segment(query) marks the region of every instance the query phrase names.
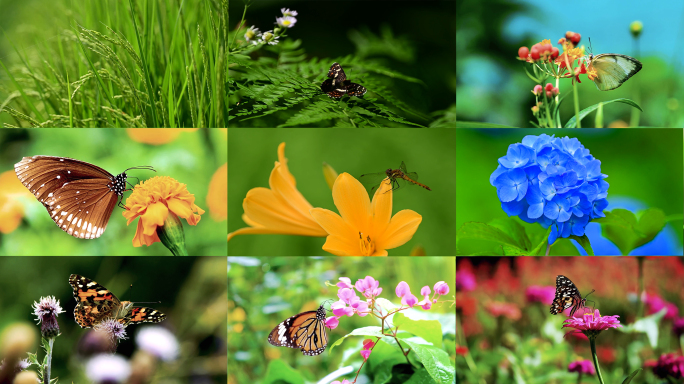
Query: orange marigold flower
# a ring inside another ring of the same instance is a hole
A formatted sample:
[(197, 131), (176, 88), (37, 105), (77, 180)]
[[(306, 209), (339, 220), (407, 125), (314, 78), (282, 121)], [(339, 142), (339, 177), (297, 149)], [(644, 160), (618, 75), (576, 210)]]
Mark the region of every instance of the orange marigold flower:
[(133, 242), (133, 246), (150, 245), (160, 240), (157, 234), (157, 227), (166, 225), (179, 217), (184, 218), (191, 225), (195, 225), (199, 222), (204, 211), (194, 204), (195, 196), (189, 193), (185, 185), (167, 176), (156, 176), (135, 186), (131, 194), (126, 201), (126, 209), (122, 215), (127, 218), (127, 226), (136, 218), (140, 217)]

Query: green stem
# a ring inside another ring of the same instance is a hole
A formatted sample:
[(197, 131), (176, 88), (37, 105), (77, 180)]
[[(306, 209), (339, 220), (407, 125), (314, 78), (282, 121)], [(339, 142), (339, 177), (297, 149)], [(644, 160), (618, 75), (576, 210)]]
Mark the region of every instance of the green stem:
[(593, 360), (597, 376), (601, 384), (604, 384), (604, 381), (602, 377), (597, 356), (595, 344), (595, 336), (593, 336), (589, 338), (592, 355)]
[(644, 313), (644, 303), (642, 299), (642, 295), (644, 294), (644, 288), (643, 269), (644, 257), (637, 257), (638, 267), (638, 282), (639, 288), (637, 297), (638, 303), (637, 314), (637, 318), (642, 318)]
[(239, 24), (235, 34), (229, 46), (229, 50), (231, 46), (232, 47), (233, 44), (237, 35), (239, 32), (239, 30), (242, 25), (244, 21), (247, 9), (250, 6), (246, 4), (244, 8), (244, 9), (241, 21)]
[(579, 115), (579, 104), (578, 95), (577, 84), (573, 82), (573, 97), (575, 113), (576, 123), (576, 128), (581, 128), (581, 121)]
[(49, 347), (47, 351), (46, 362), (44, 381), (44, 384), (49, 384), (50, 382), (51, 368), (51, 361), (53, 348), (54, 338), (52, 337), (48, 339)]

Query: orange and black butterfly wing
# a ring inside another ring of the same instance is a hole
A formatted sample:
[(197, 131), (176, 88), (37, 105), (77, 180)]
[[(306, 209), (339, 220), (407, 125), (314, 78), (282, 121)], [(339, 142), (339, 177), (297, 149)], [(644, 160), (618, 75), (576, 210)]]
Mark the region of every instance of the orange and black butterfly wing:
[(282, 346), (291, 348), (300, 349), (304, 355), (313, 356), (321, 354), (327, 346), (327, 335), (324, 328), (325, 324), (326, 312), (324, 307), (320, 306), (318, 310), (304, 312), (291, 317), (278, 324), (270, 333), (268, 339), (269, 343), (275, 346)]
[(129, 324), (134, 324), (147, 322), (156, 323), (162, 322), (166, 317), (166, 315), (155, 309), (147, 307), (132, 307), (128, 313), (124, 316), (117, 320), (126, 327)]
[(90, 328), (105, 318), (109, 317), (122, 306), (118, 298), (106, 288), (91, 279), (73, 273), (68, 280), (73, 290), (73, 295), (77, 302), (74, 312), (75, 321), (83, 328)]

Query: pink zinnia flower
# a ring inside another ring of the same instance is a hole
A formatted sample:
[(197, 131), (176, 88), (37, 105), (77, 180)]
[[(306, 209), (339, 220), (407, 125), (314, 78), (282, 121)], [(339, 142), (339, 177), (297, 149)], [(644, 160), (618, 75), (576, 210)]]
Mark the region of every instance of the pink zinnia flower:
[(586, 313), (581, 317), (573, 317), (565, 320), (563, 327), (571, 327), (584, 332), (585, 334), (589, 333), (587, 336), (595, 335), (602, 331), (612, 328), (622, 327), (618, 319), (619, 315), (609, 316), (601, 316), (597, 308), (593, 313)]
[(668, 376), (678, 379), (684, 377), (684, 357), (671, 354), (665, 354), (660, 356), (657, 362), (653, 368), (653, 373), (657, 376), (661, 378), (665, 378)]
[(576, 361), (569, 364), (568, 369), (569, 372), (577, 372), (585, 374), (589, 374), (593, 375), (596, 374), (595, 368), (591, 360), (584, 360), (580, 361)]

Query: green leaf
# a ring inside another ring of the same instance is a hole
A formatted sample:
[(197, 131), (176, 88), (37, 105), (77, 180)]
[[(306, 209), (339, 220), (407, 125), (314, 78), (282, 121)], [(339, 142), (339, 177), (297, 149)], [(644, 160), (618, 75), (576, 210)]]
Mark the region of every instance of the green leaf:
[[(463, 224), (457, 233), (457, 241), (464, 239), (474, 239), (485, 240), (499, 243), (508, 246), (523, 249), (526, 241), (529, 243), (529, 239), (526, 238), (519, 241), (508, 234), (512, 232), (519, 235), (522, 232), (515, 230), (511, 231), (511, 227), (507, 228), (507, 230), (503, 230), (493, 225), (477, 222), (468, 222)], [(514, 224), (519, 226), (524, 234), (524, 228), (519, 224), (511, 220)], [(499, 220), (496, 224), (502, 224)]]
[(393, 319), (393, 324), (400, 330), (405, 331), (422, 338), (437, 347), (442, 347), (442, 330), (440, 322), (436, 320), (414, 320), (402, 313), (395, 313)]
[(629, 254), (632, 250), (653, 240), (664, 227), (667, 221), (666, 217), (662, 210), (655, 208), (650, 208), (642, 212), (641, 211), (638, 220), (636, 215), (630, 211), (622, 209), (615, 209), (609, 212), (605, 212), (606, 217), (595, 220), (594, 221), (602, 224), (603, 230), (603, 234), (619, 248), (623, 255)]
[[(642, 111), (642, 109), (633, 101), (629, 99), (624, 98), (616, 99), (595, 104), (580, 111), (579, 115), (580, 121), (589, 114), (598, 108), (600, 104), (606, 105), (614, 102), (618, 102), (630, 105)], [(569, 119), (564, 128), (572, 128), (576, 126), (576, 117), (574, 116), (570, 119)]]
[(571, 235), (569, 239), (572, 239), (577, 241), (583, 249), (587, 252), (588, 256), (594, 256), (594, 253), (590, 243), (590, 241), (586, 234), (580, 237), (573, 235)]
[(382, 328), (377, 326), (370, 326), (356, 329), (339, 339), (331, 345), (330, 344), (328, 350), (330, 354), (336, 345), (341, 345), (344, 340), (348, 337), (353, 336), (367, 336), (385, 338), (385, 337), (382, 333)]
[(456, 128), (516, 128), (518, 127), (500, 125), (496, 124), (486, 123), (474, 122), (470, 122), (456, 121)]
[(303, 384), (305, 381), (299, 370), (292, 368), (283, 361), (279, 359), (271, 360), (268, 366), (265, 378), (262, 382), (263, 384), (276, 383), (282, 383)]
[(632, 380), (642, 369), (643, 368), (639, 368), (633, 372), (626, 378), (625, 379), (622, 384), (629, 384)]
[(652, 348), (656, 349), (658, 346), (659, 324), (667, 312), (667, 308), (663, 308), (662, 310), (652, 315), (639, 319), (633, 323), (616, 329), (617, 330), (624, 333), (642, 333), (646, 335)]
[(447, 353), (443, 350), (434, 346), (425, 344), (426, 342), (419, 338), (411, 338), (402, 340), (409, 346), (416, 355), (416, 357), (423, 365), (434, 381), (439, 384), (453, 384), (455, 377), (455, 367), (451, 362)]

